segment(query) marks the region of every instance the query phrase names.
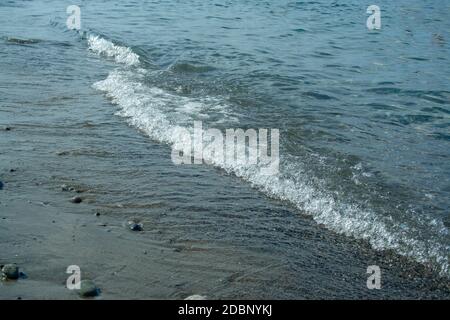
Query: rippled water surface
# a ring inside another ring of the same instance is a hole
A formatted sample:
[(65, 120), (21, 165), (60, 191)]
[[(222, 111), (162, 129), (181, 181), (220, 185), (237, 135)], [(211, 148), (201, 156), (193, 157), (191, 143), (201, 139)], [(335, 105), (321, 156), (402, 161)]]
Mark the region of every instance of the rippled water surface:
[[(381, 1), (382, 30), (370, 31), (366, 28), (367, 3), (360, 1), (199, 1), (81, 1), (82, 31), (67, 31), (65, 5), (58, 1), (15, 1), (0, 3), (0, 36), (0, 124), (8, 124), (21, 109), (20, 124), (26, 130), (38, 125), (47, 138), (38, 142), (47, 145), (55, 144), (55, 152), (61, 149), (66, 138), (75, 136), (79, 148), (66, 152), (84, 161), (87, 172), (91, 164), (82, 157), (87, 154), (101, 162), (103, 158), (115, 158), (123, 172), (115, 172), (121, 179), (107, 182), (134, 211), (148, 209), (139, 205), (149, 197), (148, 187), (169, 207), (204, 212), (242, 210), (252, 217), (248, 207), (261, 208), (266, 198), (277, 200), (277, 210), (289, 209), (297, 220), (305, 215), (332, 232), (367, 241), (373, 249), (389, 250), (430, 267), (438, 274), (449, 276), (450, 130), (450, 4), (446, 1)], [(170, 159), (170, 148), (151, 153), (152, 148), (180, 143), (176, 133), (179, 128), (192, 128), (194, 120), (201, 120), (206, 128), (276, 128), (280, 130), (280, 173), (275, 176), (262, 176), (255, 168), (233, 166), (213, 161), (214, 165), (173, 167), (176, 176), (165, 180), (165, 171), (157, 167)], [(116, 124), (129, 124), (137, 133), (150, 138), (133, 147), (133, 153), (123, 158), (113, 156), (130, 147), (128, 127)], [(246, 192), (234, 194), (232, 204), (220, 197), (231, 186), (249, 186), (258, 191), (258, 197)], [(118, 144), (118, 150), (109, 150), (100, 140), (86, 146), (84, 135), (94, 138), (107, 135)], [(104, 173), (99, 169), (86, 174), (92, 183), (114, 168), (105, 164)], [(152, 182), (138, 174), (151, 164), (155, 171)], [(199, 182), (196, 176), (213, 167), (218, 171)], [(50, 128), (59, 125), (67, 128), (67, 136), (54, 134)], [(97, 200), (107, 206), (111, 195), (103, 195)], [(49, 172), (62, 164), (47, 163)], [(216, 197), (202, 193), (202, 189), (215, 191)], [(100, 128), (90, 128), (89, 123), (101, 124)], [(194, 197), (192, 189), (200, 190)]]

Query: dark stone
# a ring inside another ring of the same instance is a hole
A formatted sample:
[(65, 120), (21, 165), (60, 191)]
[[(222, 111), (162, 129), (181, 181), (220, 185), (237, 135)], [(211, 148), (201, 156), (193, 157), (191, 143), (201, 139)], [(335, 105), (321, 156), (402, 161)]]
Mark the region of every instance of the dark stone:
[(2, 190), (4, 185), (0, 180), (0, 190)]
[(7, 131), (11, 131), (12, 128), (10, 127), (5, 127), (4, 130)]
[(95, 215), (96, 217), (97, 215), (97, 217), (101, 215), (100, 212), (96, 212)]
[(100, 291), (92, 280), (82, 280), (80, 284), (80, 289), (79, 293), (81, 297), (94, 297), (99, 295)]
[(18, 279), (20, 274), (19, 272), (19, 268), (14, 264), (7, 264), (2, 267), (2, 273), (3, 277), (7, 279), (16, 280)]
[(78, 197), (75, 197), (71, 199), (71, 202), (77, 204), (81, 203), (83, 201), (82, 198)]
[(143, 231), (143, 224), (141, 223), (133, 223), (130, 225), (130, 229), (133, 231)]

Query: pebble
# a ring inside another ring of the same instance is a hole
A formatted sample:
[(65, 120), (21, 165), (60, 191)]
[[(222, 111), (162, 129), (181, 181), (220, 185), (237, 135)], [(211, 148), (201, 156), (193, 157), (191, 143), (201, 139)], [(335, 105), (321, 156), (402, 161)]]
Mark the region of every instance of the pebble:
[(133, 231), (143, 231), (143, 224), (141, 223), (133, 223), (131, 224), (130, 225), (130, 229)]
[(71, 202), (77, 204), (81, 203), (83, 201), (82, 198), (78, 197), (75, 197), (71, 199)]
[(100, 291), (92, 280), (82, 280), (80, 284), (80, 288), (79, 295), (82, 297), (94, 297), (99, 295)]
[(184, 299), (185, 300), (206, 300), (206, 296), (199, 295), (195, 294), (196, 295), (192, 295)]
[(18, 266), (14, 264), (7, 264), (2, 267), (2, 272), (3, 276), (7, 279), (16, 280), (19, 278), (19, 274), (20, 275)]
[(5, 127), (4, 130), (7, 131), (11, 131), (12, 128), (10, 127)]
[(0, 180), (0, 190), (2, 190), (4, 185)]

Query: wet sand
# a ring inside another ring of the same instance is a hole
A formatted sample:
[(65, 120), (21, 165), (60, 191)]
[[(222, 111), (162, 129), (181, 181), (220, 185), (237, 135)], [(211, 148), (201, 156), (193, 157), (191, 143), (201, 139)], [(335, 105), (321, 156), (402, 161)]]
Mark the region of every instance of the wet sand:
[[(0, 192), (0, 264), (16, 263), (26, 275), (26, 279), (0, 282), (0, 299), (81, 299), (76, 292), (65, 288), (68, 265), (80, 265), (82, 279), (93, 279), (102, 292), (98, 299), (183, 299), (193, 294), (203, 295), (210, 299), (316, 299), (449, 298), (448, 282), (422, 266), (391, 254), (376, 252), (363, 242), (336, 235), (281, 202), (269, 199), (237, 179), (212, 168), (186, 168), (173, 166), (169, 161), (169, 148), (154, 145), (139, 133), (125, 125), (121, 127), (132, 141), (126, 149), (116, 147), (117, 141), (93, 133), (100, 133), (101, 124), (81, 125), (75, 130), (92, 132), (88, 135), (65, 141), (63, 150), (49, 143), (37, 148), (32, 147), (33, 141), (60, 135), (68, 129), (24, 125), (19, 122), (12, 124), (13, 130), (1, 133), (2, 147), (10, 148), (8, 153), (2, 148), (0, 166), (3, 188)], [(141, 159), (167, 157), (160, 165), (127, 166), (128, 161), (120, 157), (120, 165), (115, 167), (115, 152), (136, 158), (136, 149), (144, 142), (150, 144), (149, 153)], [(380, 265), (383, 272), (382, 290), (368, 290), (366, 268), (372, 264)], [(103, 148), (95, 150), (79, 146), (79, 139), (83, 139), (88, 146), (93, 138), (105, 138)], [(130, 231), (127, 221), (134, 218), (143, 224), (143, 232)], [(192, 197), (192, 202), (177, 205), (167, 203), (181, 195)], [(129, 191), (129, 184), (137, 184), (142, 176), (154, 183)], [(219, 187), (189, 188), (191, 182), (197, 187), (206, 182), (223, 186), (222, 193), (218, 194)], [(248, 195), (249, 206), (234, 205), (234, 198)], [(122, 179), (120, 170), (130, 170), (128, 181)], [(197, 193), (207, 200), (204, 205), (196, 202)], [(70, 201), (76, 195), (84, 201), (78, 205)], [(158, 176), (164, 177), (163, 182), (156, 182)], [(107, 179), (114, 184), (106, 188)]]

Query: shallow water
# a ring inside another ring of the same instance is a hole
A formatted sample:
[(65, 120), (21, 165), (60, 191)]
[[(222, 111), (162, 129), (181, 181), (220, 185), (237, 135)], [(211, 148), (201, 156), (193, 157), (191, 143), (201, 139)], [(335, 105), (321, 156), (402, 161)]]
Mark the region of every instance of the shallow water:
[[(290, 266), (306, 263), (317, 250), (317, 241), (309, 253), (303, 248), (304, 234), (324, 233), (325, 254), (332, 260), (324, 269), (342, 263), (337, 269), (345, 273), (348, 261), (332, 247), (342, 245), (350, 252), (355, 238), (367, 241), (359, 244), (361, 252), (367, 252), (366, 242), (374, 249), (388, 250), (429, 267), (436, 273), (448, 278), (449, 240), (450, 147), (449, 34), (448, 5), (441, 2), (399, 1), (382, 5), (382, 31), (369, 32), (365, 25), (365, 5), (357, 1), (331, 5), (326, 1), (228, 2), (221, 4), (208, 1), (173, 2), (101, 1), (81, 1), (82, 32), (67, 31), (65, 7), (57, 1), (11, 1), (1, 4), (0, 79), (0, 125), (11, 125), (23, 134), (14, 142), (1, 141), (5, 167), (10, 166), (6, 153), (30, 154), (30, 159), (21, 159), (17, 165), (27, 168), (30, 182), (41, 174), (51, 177), (50, 188), (73, 179), (91, 189), (92, 203), (125, 219), (130, 215), (146, 216), (150, 210), (165, 214), (164, 223), (174, 226), (169, 235), (176, 238), (188, 234), (191, 240), (218, 241), (262, 249), (260, 260), (277, 250), (281, 260)], [(201, 120), (206, 128), (280, 128), (280, 174), (275, 176), (261, 176), (254, 167), (231, 166), (215, 160), (214, 165), (173, 166), (169, 145), (180, 142), (175, 133), (180, 128), (192, 128), (194, 120)], [(307, 271), (320, 283), (326, 283), (325, 271), (312, 262)], [(364, 256), (350, 260), (364, 277)], [(292, 290), (286, 297), (295, 297), (299, 292)], [(345, 287), (346, 296), (352, 296), (352, 290)]]

